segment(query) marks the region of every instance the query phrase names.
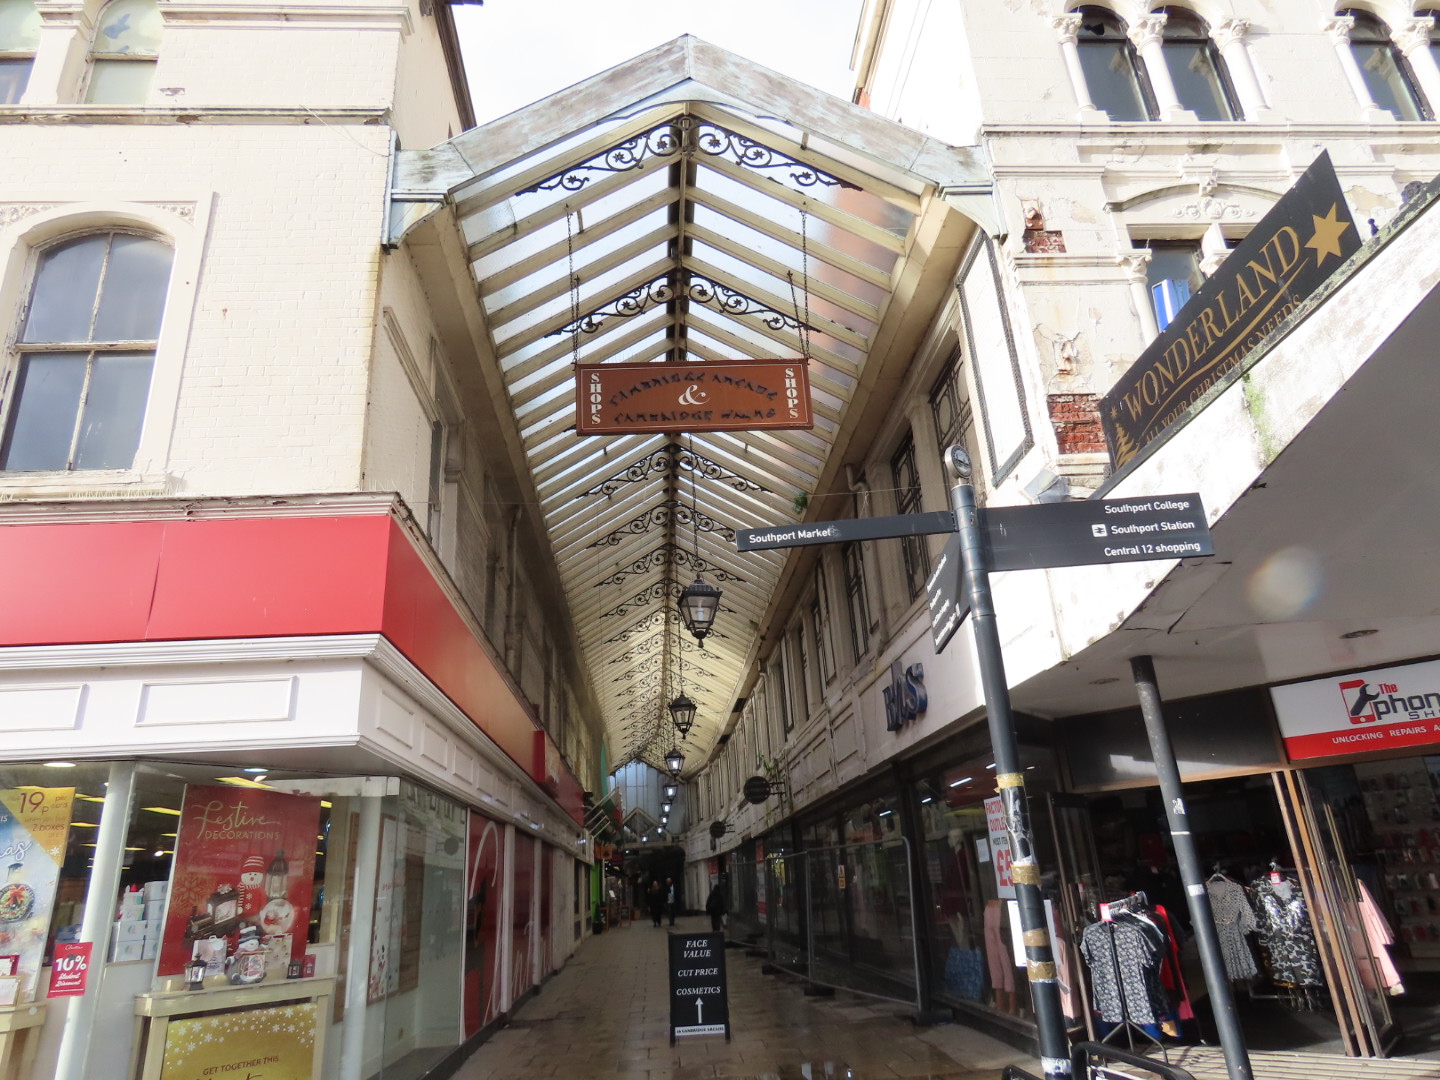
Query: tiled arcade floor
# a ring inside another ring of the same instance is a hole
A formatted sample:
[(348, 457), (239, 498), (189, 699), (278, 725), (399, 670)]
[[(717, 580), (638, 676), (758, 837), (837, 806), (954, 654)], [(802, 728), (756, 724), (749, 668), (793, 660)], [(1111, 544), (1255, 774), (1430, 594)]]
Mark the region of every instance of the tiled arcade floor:
[[(761, 961), (732, 948), (726, 952), (732, 1040), (728, 1045), (722, 1036), (686, 1038), (669, 1045), (665, 931), (638, 921), (586, 940), (566, 967), (515, 1012), (511, 1025), (497, 1032), (456, 1072), (456, 1080), (687, 1080), (698, 1077), (743, 1080), (994, 1080), (1011, 1061), (1035, 1071), (1035, 1063), (1014, 1049), (962, 1025), (915, 1028), (902, 1005), (837, 992), (833, 998), (806, 998), (798, 982), (788, 977), (761, 975)], [(678, 929), (708, 930), (707, 918), (680, 918)]]

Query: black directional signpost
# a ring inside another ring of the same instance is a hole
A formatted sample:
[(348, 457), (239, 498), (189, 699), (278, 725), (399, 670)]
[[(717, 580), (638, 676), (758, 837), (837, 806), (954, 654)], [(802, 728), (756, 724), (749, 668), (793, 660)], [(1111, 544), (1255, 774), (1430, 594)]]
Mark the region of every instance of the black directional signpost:
[[(976, 513), (991, 572), (1213, 555), (1214, 551), (1199, 494), (1186, 494), (983, 508)], [(961, 539), (952, 510), (915, 514), (854, 519), (776, 528), (736, 530), (736, 550), (743, 551), (932, 534), (952, 534), (926, 585), (936, 651), (941, 653), (970, 610), (963, 583)]]
[(959, 533), (954, 533), (947, 542), (940, 557), (927, 580), (926, 586), (933, 641), (937, 655), (943, 651), (969, 611), (969, 603), (962, 590), (962, 559)]
[(725, 964), (724, 935), (714, 933), (672, 933), (669, 937), (670, 1043), (674, 1046), (677, 1036), (722, 1035), (730, 1042), (730, 1032)]
[[(957, 482), (951, 490), (952, 511), (736, 531), (736, 546), (741, 551), (941, 533), (951, 535), (926, 584), (934, 648), (942, 652), (967, 615), (971, 615), (1000, 797), (1008, 833), (1028, 978), (1037, 1023), (1042, 1071), (1047, 1080), (1062, 1080), (1071, 1074), (1068, 1037), (1060, 1002), (1056, 965), (1040, 885), (1041, 877), (1032, 835), (989, 576), (991, 572), (1214, 555), (1204, 508), (1197, 493), (984, 508), (975, 504), (969, 457), (961, 447), (952, 447), (946, 459)], [(1248, 1080), (1250, 1074), (1220, 957), (1204, 887), (1186, 877), (1188, 898), (1199, 938), (1203, 921), (1212, 940), (1199, 942), (1231, 1077)], [(1174, 833), (1177, 852), (1192, 841), (1187, 831)], [(1181, 855), (1182, 868), (1193, 861)]]

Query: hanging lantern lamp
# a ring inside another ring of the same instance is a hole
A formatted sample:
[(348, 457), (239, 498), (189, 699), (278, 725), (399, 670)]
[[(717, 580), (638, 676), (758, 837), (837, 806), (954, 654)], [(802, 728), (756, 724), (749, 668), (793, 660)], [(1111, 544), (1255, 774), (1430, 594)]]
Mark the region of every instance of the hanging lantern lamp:
[(683, 738), (687, 736), (693, 725), (696, 717), (697, 707), (695, 702), (682, 692), (668, 704), (668, 709), (675, 727)]
[(712, 630), (722, 593), (719, 588), (709, 584), (697, 575), (695, 581), (685, 588), (679, 598), (680, 615), (687, 629), (697, 640), (703, 649), (705, 636)]

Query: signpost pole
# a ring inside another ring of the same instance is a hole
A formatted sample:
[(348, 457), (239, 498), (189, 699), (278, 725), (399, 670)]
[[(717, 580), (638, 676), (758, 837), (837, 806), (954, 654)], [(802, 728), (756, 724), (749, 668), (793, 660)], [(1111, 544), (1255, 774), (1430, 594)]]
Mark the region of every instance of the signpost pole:
[(1253, 1074), (1230, 988), (1202, 868), (1189, 825), (1177, 763), (1164, 721), (1162, 705), (1152, 657), (1144, 655), (1131, 658), (1131, 667), (1183, 883), (1229, 1080), (1252, 1080)]
[(948, 464), (957, 481), (950, 491), (957, 522), (966, 584), (999, 789), (1012, 856), (1012, 877), (1015, 885), (1031, 995), (1036, 1016), (1042, 1071), (1046, 1080), (1057, 1080), (1071, 1076), (1069, 1045), (1060, 999), (1056, 965), (1040, 885), (1040, 873), (1030, 826), (1023, 773), (1016, 742), (1002, 652), (989, 580), (989, 558), (971, 483), (972, 467), (968, 454), (958, 445), (947, 451)]

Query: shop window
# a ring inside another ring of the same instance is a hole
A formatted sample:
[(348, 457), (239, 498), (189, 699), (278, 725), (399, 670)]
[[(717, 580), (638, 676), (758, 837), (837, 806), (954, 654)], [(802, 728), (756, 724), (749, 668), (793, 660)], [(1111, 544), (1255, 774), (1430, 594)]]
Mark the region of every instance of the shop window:
[(773, 733), (777, 728), (781, 732), (780, 743), (784, 742), (784, 736), (793, 730), (794, 723), (792, 715), (786, 668), (783, 656), (783, 639), (782, 646), (769, 668), (769, 694), (772, 718), (772, 723), (767, 725)]
[(27, 85), (39, 41), (41, 22), (34, 0), (0, 0), (0, 105), (11, 105), (19, 103)]
[(167, 244), (149, 237), (116, 231), (86, 235), (48, 248), (40, 256), (16, 349), (18, 353), (0, 457), (0, 469), (11, 471), (56, 471), (130, 468), (138, 449), (171, 270), (172, 250)]
[(789, 660), (786, 666), (791, 682), (791, 700), (794, 707), (787, 712), (785, 730), (788, 735), (794, 728), (797, 716), (808, 719), (809, 711), (808, 699), (809, 694), (810, 664), (803, 625), (796, 625), (791, 631), (788, 638)]
[[(994, 763), (988, 756), (969, 757), (919, 777), (913, 788), (924, 851), (918, 856), (929, 869), (924, 886), (928, 894), (918, 909), (929, 913), (932, 924), (920, 939), (931, 954), (931, 991), (946, 1003), (980, 1005), (1002, 1013), (1029, 1018), (1033, 1010), (1022, 971), (1015, 970), (1010, 922), (1018, 917), (1007, 835), (994, 781)], [(1032, 799), (1032, 828), (1042, 866), (1049, 870), (1057, 865), (1043, 813), (1036, 814), (1035, 793), (1053, 785), (1053, 759), (1048, 751), (1024, 745), (1020, 749), (1022, 767)], [(1061, 1004), (1067, 1017), (1078, 1018), (1084, 1009), (1072, 978), (1066, 978)], [(1075, 971), (1064, 937), (1054, 943), (1062, 970)], [(1048, 907), (1059, 898), (1058, 882), (1048, 873), (1043, 887)], [(1057, 910), (1056, 926), (1063, 936), (1064, 924)]]
[(1077, 10), (1082, 18), (1076, 43), (1082, 72), (1093, 104), (1114, 121), (1134, 121), (1155, 119), (1156, 115), (1152, 94), (1135, 49), (1126, 32), (1126, 25), (1113, 13), (1101, 7), (1087, 6)]
[(870, 641), (871, 623), (863, 560), (863, 550), (858, 542), (844, 546), (843, 553), (844, 582), (854, 660), (858, 662), (868, 651)]
[(156, 0), (113, 0), (100, 13), (91, 47), (89, 76), (85, 99), (88, 103), (118, 105), (141, 105), (147, 103), (154, 77), (162, 29), (162, 21)]
[(824, 683), (828, 684), (834, 679), (837, 669), (833, 638), (832, 607), (826, 578), (823, 556), (816, 564), (815, 577), (815, 596), (812, 602), (811, 612), (821, 673)]
[(1428, 50), (1432, 60), (1440, 71), (1440, 8), (1430, 8), (1417, 11), (1416, 16), (1422, 18), (1431, 18), (1433, 22), (1428, 34)]
[[(913, 436), (908, 434), (891, 460), (891, 471), (895, 494), (897, 514), (919, 514), (922, 510), (922, 490), (915, 458), (915, 446)], [(913, 600), (923, 594), (929, 573), (929, 555), (924, 536), (901, 537), (901, 544), (908, 595)]]
[[(962, 357), (958, 348), (947, 362), (928, 393), (937, 446), (944, 452), (951, 446), (960, 445), (969, 448), (973, 426), (973, 412), (963, 381)], [(972, 458), (978, 461), (972, 452)]]
[(1374, 104), (1399, 120), (1422, 120), (1430, 118), (1429, 111), (1419, 94), (1409, 65), (1392, 41), (1386, 27), (1370, 13), (1356, 9), (1345, 9), (1338, 13), (1342, 16), (1353, 18), (1354, 23), (1349, 35), (1350, 49)]
[(1142, 246), (1150, 252), (1150, 259), (1147, 265), (1147, 281), (1154, 308), (1158, 328), (1163, 331), (1202, 283), (1203, 277), (1200, 270), (1201, 244), (1200, 240), (1159, 241), (1144, 241)]
[(1210, 36), (1208, 25), (1194, 13), (1182, 8), (1161, 8), (1167, 18), (1162, 39), (1162, 53), (1180, 104), (1203, 121), (1223, 121), (1236, 119), (1238, 114), (1223, 60)]

